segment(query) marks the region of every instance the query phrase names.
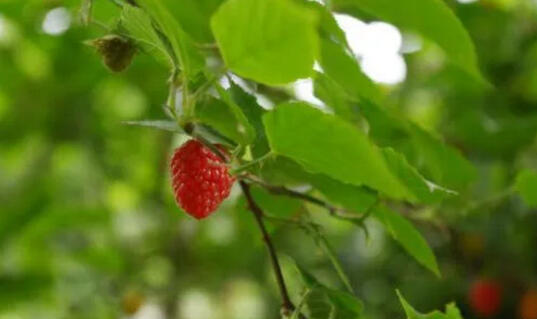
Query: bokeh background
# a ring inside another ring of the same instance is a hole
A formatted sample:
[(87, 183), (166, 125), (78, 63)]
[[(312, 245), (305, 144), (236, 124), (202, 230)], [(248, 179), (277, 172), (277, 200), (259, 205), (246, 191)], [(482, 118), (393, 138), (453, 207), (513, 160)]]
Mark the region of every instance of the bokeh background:
[[(167, 94), (167, 70), (147, 55), (138, 54), (130, 67), (119, 75), (106, 70), (95, 50), (82, 42), (107, 34), (99, 25), (82, 26), (78, 21), (79, 0), (0, 0), (0, 319), (45, 318), (228, 319), (278, 318), (278, 295), (265, 249), (253, 220), (236, 190), (215, 215), (199, 223), (185, 214), (173, 202), (167, 170), (169, 153), (185, 139), (170, 133), (123, 125), (122, 121), (164, 118), (162, 107)], [(369, 24), (340, 15), (338, 21), (352, 37), (359, 32), (368, 41), (353, 44), (365, 72), (383, 86), (390, 99), (390, 106), (460, 149), (476, 166), (477, 180), (454, 204), (408, 211), (437, 254), (443, 275), (440, 279), (424, 271), (375, 223), (369, 222), (369, 238), (357, 227), (317, 215), (359, 297), (365, 302), (367, 318), (404, 318), (394, 290), (397, 286), (417, 309), (425, 311), (442, 308), (448, 301), (456, 301), (466, 318), (475, 318), (467, 303), (468, 287), (479, 278), (493, 278), (502, 284), (504, 297), (499, 318), (517, 318), (519, 301), (524, 291), (537, 285), (537, 211), (528, 208), (512, 190), (516, 174), (521, 168), (537, 168), (537, 1), (531, 0), (447, 1), (463, 22), (475, 42), (482, 71), (495, 88), (487, 91), (447, 64), (439, 49), (419, 36), (387, 25)], [(293, 293), (299, 292), (298, 278), (289, 265), (291, 256), (332, 286), (340, 285), (327, 260), (308, 236), (290, 226), (270, 227)], [(301, 204), (255, 190), (255, 195), (265, 209), (276, 214), (293, 214)], [(112, 25), (119, 14), (112, 1), (95, 0), (95, 18), (105, 25)], [(312, 94), (311, 81), (302, 80), (285, 89), (312, 103), (320, 103)], [(209, 16), (221, 1), (203, 1), (200, 16)], [(203, 38), (207, 30), (188, 30)], [(263, 97), (262, 105), (270, 105), (270, 97)], [(184, 0), (174, 3), (179, 8)]]

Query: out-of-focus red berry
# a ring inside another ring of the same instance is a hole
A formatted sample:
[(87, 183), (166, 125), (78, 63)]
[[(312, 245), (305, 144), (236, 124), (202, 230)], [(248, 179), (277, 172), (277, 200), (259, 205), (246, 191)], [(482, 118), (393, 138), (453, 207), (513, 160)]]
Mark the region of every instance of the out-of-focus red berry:
[(492, 280), (485, 279), (481, 279), (473, 283), (470, 289), (469, 296), (469, 301), (472, 308), (475, 313), (483, 317), (488, 317), (492, 316), (498, 312), (500, 308), (501, 304), (502, 295), (501, 286), (496, 282)]

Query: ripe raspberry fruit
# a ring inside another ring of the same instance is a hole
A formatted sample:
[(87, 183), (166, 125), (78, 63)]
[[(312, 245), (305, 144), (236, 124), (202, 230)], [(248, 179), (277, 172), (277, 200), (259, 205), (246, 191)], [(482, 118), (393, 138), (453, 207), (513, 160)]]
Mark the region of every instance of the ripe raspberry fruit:
[(489, 317), (495, 315), (498, 311), (501, 305), (501, 287), (497, 282), (490, 280), (483, 279), (479, 280), (472, 284), (470, 291), (469, 300), (471, 306), (475, 313), (483, 317)]
[(215, 154), (208, 148), (196, 140), (190, 140), (175, 151), (170, 164), (173, 189), (176, 201), (186, 212), (197, 219), (201, 219), (206, 217), (216, 210), (223, 200), (229, 196), (230, 190), (234, 180), (228, 173), (228, 168), (222, 159)]

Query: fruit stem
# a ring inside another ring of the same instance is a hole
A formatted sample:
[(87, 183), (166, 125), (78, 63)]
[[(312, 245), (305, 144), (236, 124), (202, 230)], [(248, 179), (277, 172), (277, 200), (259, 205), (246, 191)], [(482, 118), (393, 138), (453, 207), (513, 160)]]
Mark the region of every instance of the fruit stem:
[(256, 220), (261, 232), (271, 260), (276, 279), (280, 292), (282, 300), (282, 311), (284, 315), (289, 316), (294, 311), (295, 307), (291, 301), (288, 293), (282, 272), (278, 258), (273, 244), (264, 224), (263, 217), (264, 213), (254, 200), (251, 194), (249, 185), (243, 181), (240, 181), (239, 184), (246, 198), (250, 210), (253, 214)]
[(268, 159), (274, 155), (271, 150), (269, 152), (262, 156), (246, 163), (237, 167), (231, 169), (230, 172), (231, 175), (236, 175), (245, 171), (252, 167), (257, 165)]

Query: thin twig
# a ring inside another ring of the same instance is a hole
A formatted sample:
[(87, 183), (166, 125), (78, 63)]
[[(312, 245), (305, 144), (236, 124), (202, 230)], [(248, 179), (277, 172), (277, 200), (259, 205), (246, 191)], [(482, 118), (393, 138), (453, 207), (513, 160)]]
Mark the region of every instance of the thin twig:
[(513, 187), (508, 187), (502, 191), (491, 196), (486, 198), (475, 201), (471, 201), (468, 205), (463, 211), (466, 215), (467, 214), (479, 208), (485, 207), (488, 206), (493, 206), (493, 205), (503, 201), (503, 200), (507, 198), (513, 194), (515, 190)]
[(339, 218), (349, 220), (357, 221), (364, 220), (362, 219), (368, 215), (366, 213), (357, 214), (346, 209), (332, 205), (329, 203), (311, 195), (295, 191), (282, 186), (278, 186), (269, 184), (258, 178), (252, 175), (246, 175), (245, 179), (249, 180), (259, 185), (268, 190), (271, 194), (282, 195), (292, 197), (304, 200), (323, 208), (327, 209), (330, 215)]
[(269, 252), (270, 257), (282, 300), (282, 311), (287, 317), (296, 309), (290, 299), (285, 283), (284, 279), (276, 252), (263, 221), (263, 212), (254, 200), (250, 192), (250, 186), (242, 180), (239, 183), (248, 203), (249, 208), (252, 212), (262, 233), (263, 239)]

